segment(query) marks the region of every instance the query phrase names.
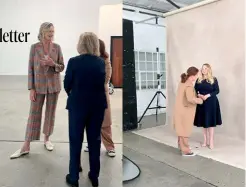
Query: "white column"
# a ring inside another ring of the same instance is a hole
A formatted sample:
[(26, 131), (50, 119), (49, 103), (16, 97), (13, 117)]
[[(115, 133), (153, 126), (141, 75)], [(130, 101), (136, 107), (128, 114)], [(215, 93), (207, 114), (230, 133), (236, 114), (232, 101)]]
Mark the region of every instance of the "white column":
[(106, 49), (109, 54), (110, 52), (110, 48), (111, 36), (122, 36), (122, 11), (123, 5), (121, 4), (117, 4), (113, 5), (105, 5), (100, 7), (99, 18), (99, 29), (98, 34), (99, 38), (103, 40), (105, 43)]

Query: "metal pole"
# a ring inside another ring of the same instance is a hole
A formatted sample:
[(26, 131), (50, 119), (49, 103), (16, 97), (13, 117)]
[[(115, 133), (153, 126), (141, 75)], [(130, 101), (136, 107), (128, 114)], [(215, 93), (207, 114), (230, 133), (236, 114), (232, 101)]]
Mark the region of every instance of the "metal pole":
[(157, 24), (149, 23), (141, 23), (144, 24), (153, 26), (164, 27), (165, 28), (167, 26)]
[(157, 16), (153, 16), (155, 17), (148, 18), (141, 21), (136, 21), (136, 24), (141, 23), (155, 19), (156, 19)]
[(177, 5), (177, 4), (170, 0), (166, 0), (166, 1), (175, 7), (179, 9), (181, 8), (181, 7)]
[[(156, 76), (160, 77), (161, 76), (160, 71), (160, 58), (159, 60), (160, 56), (159, 49), (157, 46), (156, 50), (157, 54), (157, 73), (158, 75)], [(160, 80), (158, 80), (158, 90), (162, 90), (161, 89), (160, 86), (161, 88)]]
[[(143, 24), (154, 26), (163, 27), (165, 28), (166, 26), (152, 23), (140, 23)], [(132, 21), (137, 24), (136, 22), (138, 21)]]
[[(157, 46), (156, 50), (157, 54), (157, 75), (158, 87), (158, 91), (162, 90), (161, 89), (161, 83), (160, 78), (161, 80), (160, 69), (160, 58), (159, 60), (160, 56), (159, 53), (159, 49)], [(158, 122), (158, 118), (157, 115), (158, 117), (159, 102), (159, 96), (160, 96), (159, 92), (157, 92), (157, 96), (156, 109), (156, 122)]]

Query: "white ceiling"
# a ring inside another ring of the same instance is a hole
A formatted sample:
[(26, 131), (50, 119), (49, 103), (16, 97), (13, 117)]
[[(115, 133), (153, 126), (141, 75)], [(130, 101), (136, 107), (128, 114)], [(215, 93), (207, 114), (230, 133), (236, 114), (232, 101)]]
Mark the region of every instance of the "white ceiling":
[(178, 9), (178, 8), (173, 5), (169, 2), (167, 1), (170, 1), (179, 6), (179, 7), (183, 7), (197, 3), (202, 1), (204, 0), (123, 0), (123, 4), (135, 7), (142, 8), (155, 11), (161, 12), (163, 13)]

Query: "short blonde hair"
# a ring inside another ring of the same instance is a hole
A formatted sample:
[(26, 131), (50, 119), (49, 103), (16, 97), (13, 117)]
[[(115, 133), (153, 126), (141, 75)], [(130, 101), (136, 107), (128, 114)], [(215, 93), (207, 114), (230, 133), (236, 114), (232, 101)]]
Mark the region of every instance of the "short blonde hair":
[(97, 56), (100, 56), (99, 44), (99, 40), (96, 34), (95, 34), (91, 32), (86, 32), (82, 34), (81, 33), (77, 47), (77, 50), (79, 54), (89, 54)]
[(48, 22), (43, 22), (45, 23), (42, 23), (40, 27), (38, 36), (38, 40), (41, 41), (44, 39), (44, 32), (51, 27), (54, 26), (52, 23)]

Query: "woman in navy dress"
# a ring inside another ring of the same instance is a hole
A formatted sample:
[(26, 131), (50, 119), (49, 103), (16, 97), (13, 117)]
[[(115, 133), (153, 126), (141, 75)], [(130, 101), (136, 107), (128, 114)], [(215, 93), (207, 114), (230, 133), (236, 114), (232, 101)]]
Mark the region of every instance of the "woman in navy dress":
[(213, 77), (212, 72), (211, 66), (208, 64), (204, 64), (202, 67), (201, 73), (201, 77), (196, 81), (195, 87), (196, 93), (197, 93), (199, 98), (203, 99), (203, 104), (197, 106), (195, 118), (194, 123), (195, 126), (203, 128), (203, 132), (204, 140), (202, 144), (202, 148), (207, 146), (211, 149), (213, 149), (214, 145), (214, 129), (217, 125), (221, 125), (222, 123), (220, 108), (219, 102), (217, 96), (220, 92), (217, 78)]

